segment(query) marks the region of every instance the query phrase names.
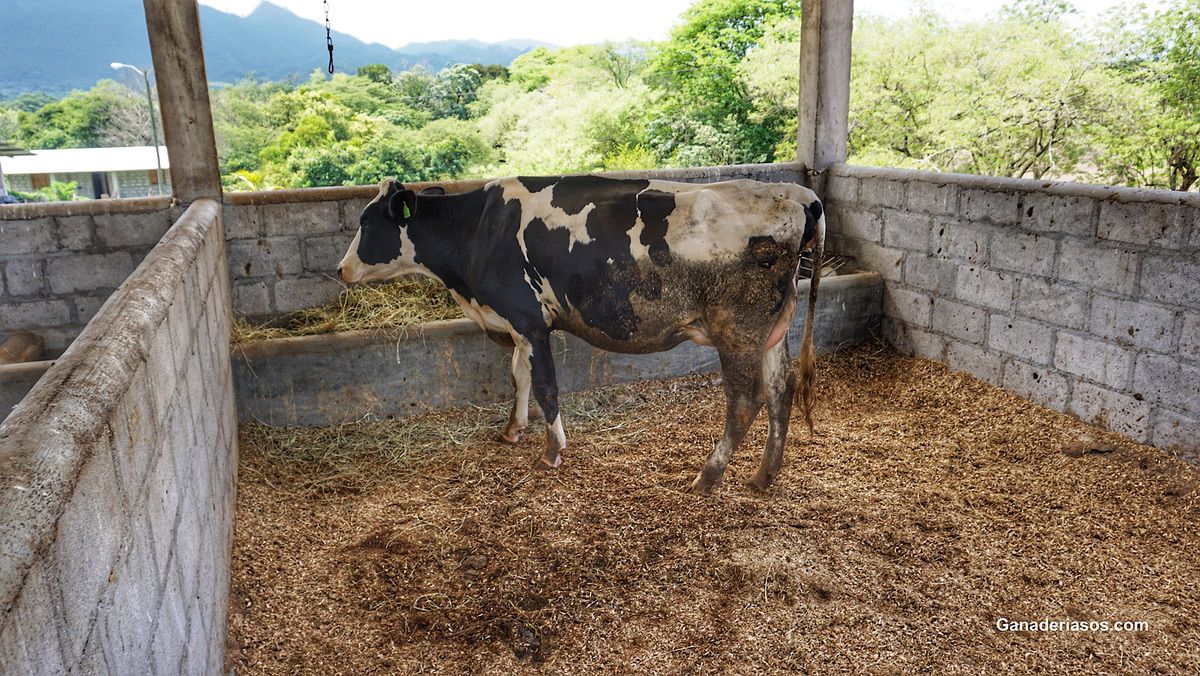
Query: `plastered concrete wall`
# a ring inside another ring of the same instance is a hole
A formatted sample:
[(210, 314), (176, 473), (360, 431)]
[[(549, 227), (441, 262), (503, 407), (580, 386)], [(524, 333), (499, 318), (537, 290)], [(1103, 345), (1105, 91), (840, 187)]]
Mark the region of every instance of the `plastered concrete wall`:
[(236, 463), (236, 423), (229, 358), (229, 286), (218, 203), (202, 199), (194, 203), (0, 427), (0, 671), (7, 673), (217, 673), (222, 669)]
[(169, 208), (169, 198), (134, 199), (14, 205), (0, 205), (0, 341), (9, 332), (28, 329), (43, 336), (49, 356), (57, 355), (76, 337), (108, 297), (133, 270), (177, 218), (181, 210)]
[(1200, 446), (1200, 195), (838, 165), (830, 173), (826, 185), (832, 249), (858, 257), (863, 267), (881, 272), (886, 282), (884, 330), (888, 340), (904, 352), (938, 360), (1043, 404), (1159, 447), (1194, 454)]
[[(236, 193), (226, 193), (223, 219), (226, 225), (235, 312), (252, 317), (272, 316), (334, 301), (342, 287), (334, 277), (337, 266), (356, 232), (361, 211), (379, 190), (374, 185), (353, 187)], [(803, 172), (798, 164), (759, 164), (716, 167), (606, 173), (605, 176), (703, 182), (747, 178), (771, 182), (799, 182)], [(419, 189), (428, 185), (441, 185), (451, 192), (468, 191), (483, 185), (485, 181), (454, 181), (432, 184), (426, 183), (408, 184)]]

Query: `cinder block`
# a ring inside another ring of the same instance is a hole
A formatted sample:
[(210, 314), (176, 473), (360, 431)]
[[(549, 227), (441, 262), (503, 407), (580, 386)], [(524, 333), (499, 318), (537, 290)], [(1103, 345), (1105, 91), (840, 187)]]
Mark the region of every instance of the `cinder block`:
[(44, 296), (47, 292), (44, 263), (40, 258), (13, 259), (4, 264), (4, 275), (8, 295), (16, 297), (29, 296)]
[(1018, 314), (1074, 329), (1082, 329), (1087, 322), (1088, 304), (1088, 297), (1087, 293), (1053, 281), (1022, 277), (1019, 281), (1015, 307)]
[(974, 263), (980, 263), (987, 257), (989, 227), (976, 224), (962, 225), (945, 220), (938, 220), (933, 224), (932, 246), (935, 253), (945, 258), (962, 260)]
[(94, 291), (100, 289), (115, 289), (126, 279), (137, 265), (129, 252), (120, 251), (110, 253), (49, 258), (47, 262), (47, 275), (51, 291), (56, 294), (67, 294), (82, 291)]
[(865, 270), (877, 272), (887, 281), (896, 282), (901, 281), (904, 251), (880, 246), (869, 242), (857, 241), (848, 250), (858, 261)]
[(57, 249), (54, 233), (54, 222), (52, 218), (38, 218), (26, 220), (0, 220), (0, 252), (7, 254), (21, 254), (50, 252)]
[(1166, 409), (1160, 409), (1157, 414), (1157, 421), (1153, 432), (1152, 443), (1158, 448), (1179, 453), (1184, 457), (1194, 463), (1200, 458), (1200, 417), (1191, 417)]
[(882, 232), (882, 217), (877, 213), (847, 208), (838, 209), (839, 229), (838, 234), (844, 237), (854, 238), (870, 242), (877, 243), (881, 240)]
[(973, 266), (960, 266), (956, 279), (955, 294), (960, 300), (986, 306), (993, 309), (1006, 311), (1012, 308), (1015, 277), (1011, 275)]
[(341, 226), (340, 231), (344, 234), (350, 234), (351, 236), (358, 231), (360, 217), (367, 205), (375, 198), (355, 198), (338, 202), (339, 210), (339, 217), (341, 221)]
[(95, 249), (95, 225), (92, 215), (64, 216), (55, 217), (60, 247), (64, 250), (77, 251), (88, 251)]
[(984, 381), (994, 385), (1001, 386), (1003, 381), (1003, 359), (998, 355), (968, 344), (950, 339), (947, 343), (946, 354), (947, 364), (950, 369), (958, 371), (965, 371)]
[(903, 268), (903, 280), (907, 284), (934, 295), (947, 296), (953, 296), (956, 281), (957, 267), (955, 263), (930, 256), (922, 256), (915, 254), (909, 254), (905, 260)]
[(269, 288), (265, 282), (239, 280), (233, 287), (233, 308), (237, 313), (252, 317), (266, 315), (272, 313)]
[(924, 329), (929, 329), (933, 300), (929, 296), (902, 288), (896, 285), (892, 285), (885, 289), (884, 300), (884, 316), (894, 318)]
[(858, 200), (858, 179), (831, 175), (828, 179), (825, 196), (828, 206), (836, 206), (840, 207), (854, 205)]
[(277, 283), (274, 288), (275, 300), (275, 309), (279, 312), (290, 312), (305, 308), (318, 306), (329, 303), (334, 302), (343, 288), (340, 283), (332, 279), (324, 277), (304, 277), (283, 280)]
[(108, 298), (110, 294), (102, 294), (100, 295), (88, 295), (75, 297), (73, 301), (75, 306), (77, 322), (82, 325), (86, 325), (98, 312)]
[(958, 205), (958, 186), (952, 184), (942, 185), (914, 179), (908, 182), (906, 201), (906, 205), (909, 210), (937, 215), (952, 215), (957, 213)]
[(1052, 276), (1054, 268), (1056, 244), (1054, 240), (1036, 235), (1026, 235), (1013, 232), (1004, 232), (995, 234), (991, 240), (990, 261), (991, 267), (1042, 276)]
[(1091, 313), (1090, 329), (1093, 334), (1122, 345), (1145, 348), (1168, 353), (1173, 345), (1175, 312), (1161, 307), (1140, 302), (1119, 299), (1097, 294), (1093, 299)]
[(1005, 365), (1003, 384), (1004, 389), (1042, 405), (1060, 411), (1066, 410), (1069, 396), (1069, 384), (1066, 378), (1049, 368), (1035, 366), (1015, 359), (1010, 361)]
[(945, 299), (934, 299), (931, 320), (931, 329), (960, 339), (973, 344), (980, 345), (984, 343), (987, 320), (987, 311), (982, 309)]
[(1180, 356), (1187, 359), (1200, 362), (1200, 314), (1193, 314), (1185, 313), (1184, 317), (1179, 349)]
[(1147, 401), (1156, 405), (1175, 409), (1191, 415), (1200, 414), (1200, 368), (1181, 363), (1176, 359), (1171, 357), (1151, 354), (1143, 354), (1138, 358), (1134, 380), (1134, 391)]
[(960, 215), (968, 221), (988, 221), (995, 224), (1005, 225), (1018, 223), (1020, 219), (1020, 193), (993, 191), (981, 189), (965, 189), (961, 191), (960, 204)]
[(1101, 239), (1105, 239), (1170, 248), (1182, 243), (1185, 235), (1188, 208), (1183, 206), (1152, 203), (1133, 203), (1103, 202), (1100, 207), (1097, 234)]
[(1054, 366), (1061, 370), (1097, 382), (1115, 390), (1125, 390), (1132, 366), (1132, 354), (1124, 348), (1107, 342), (1059, 331), (1056, 344)]
[(97, 238), (102, 245), (111, 247), (152, 246), (158, 242), (170, 227), (172, 223), (169, 212), (164, 210), (146, 213), (131, 213), (97, 214), (94, 217)]
[(931, 220), (927, 214), (885, 209), (883, 213), (884, 230), (883, 237), (883, 243), (887, 246), (916, 250), (923, 252), (928, 251), (930, 238)]
[(39, 300), (27, 302), (17, 302), (0, 304), (0, 330), (21, 330), (60, 326), (70, 323), (70, 307), (66, 301), (60, 300)]
[(1132, 295), (1136, 286), (1137, 278), (1137, 258), (1134, 253), (1111, 246), (1094, 246), (1072, 238), (1062, 240), (1059, 258), (1059, 278), (1114, 292), (1120, 295)]
[(1084, 237), (1091, 236), (1094, 232), (1094, 217), (1096, 210), (1096, 200), (1090, 197), (1053, 195), (1042, 193), (1027, 193), (1024, 200), (1025, 208), (1021, 225), (1026, 229), (1041, 232), (1061, 233)]
[(352, 236), (344, 234), (309, 238), (304, 241), (304, 269), (308, 272), (320, 274), (335, 274), (338, 265), (346, 253), (352, 240)]
[(222, 208), (222, 222), (226, 239), (231, 241), (242, 239), (256, 239), (262, 236), (266, 230), (262, 227), (262, 217), (257, 205), (246, 205), (224, 204)]
[(1147, 402), (1085, 382), (1078, 382), (1073, 388), (1070, 411), (1084, 421), (1097, 424), (1141, 442), (1148, 441), (1149, 431), (1150, 407)]
[(277, 279), (300, 273), (303, 269), (303, 263), (300, 247), (300, 240), (294, 238), (277, 237), (252, 240), (237, 240), (229, 242), (228, 251), (228, 259), (231, 275), (234, 279), (262, 277), (272, 275)]
[(885, 317), (883, 321), (883, 328), (885, 340), (897, 350), (908, 355), (943, 362), (944, 356), (945, 339), (941, 336), (890, 318)]
[(880, 206), (898, 208), (904, 204), (904, 183), (887, 179), (865, 178), (860, 180), (858, 203), (865, 206)]
[(260, 205), (260, 209), (265, 233), (269, 236), (307, 237), (317, 235), (338, 233), (343, 228), (339, 218), (339, 208), (337, 202), (312, 202), (308, 203)]
[(1141, 292), (1143, 296), (1165, 303), (1185, 306), (1191, 308), (1200, 307), (1200, 257), (1184, 255), (1180, 256), (1152, 255), (1147, 254), (1143, 261), (1141, 279)]
[(93, 621), (117, 559), (120, 536), (126, 519), (113, 463), (112, 450), (106, 438), (95, 439), (91, 456), (80, 472), (75, 488), (58, 522), (56, 536), (50, 550), (50, 556), (58, 567), (58, 586), (61, 594), (63, 614), (63, 630), (61, 634), (66, 655), (81, 655)]
[(1010, 317), (991, 315), (988, 336), (988, 345), (990, 349), (1007, 353), (1043, 366), (1050, 365), (1052, 358), (1053, 333), (1050, 328), (1040, 324)]

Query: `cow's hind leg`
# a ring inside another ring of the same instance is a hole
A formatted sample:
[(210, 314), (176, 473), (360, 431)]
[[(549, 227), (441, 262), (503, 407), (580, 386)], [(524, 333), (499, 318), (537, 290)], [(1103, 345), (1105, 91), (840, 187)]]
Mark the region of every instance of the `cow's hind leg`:
[(729, 462), (733, 452), (739, 446), (762, 405), (762, 355), (755, 353), (733, 353), (721, 351), (720, 356), (724, 389), (726, 397), (726, 418), (723, 436), (718, 442), (691, 486), (690, 493), (708, 495), (721, 478)]
[[(560, 466), (562, 459), (562, 452), (566, 446), (566, 441), (562, 418), (559, 411), (558, 390), (549, 334), (528, 340), (528, 349), (532, 392), (543, 414), (547, 430), (547, 443), (545, 451), (534, 465), (534, 469), (554, 469)], [(518, 340), (518, 350), (523, 346)]]
[(769, 420), (768, 436), (758, 471), (748, 484), (755, 488), (763, 491), (774, 482), (781, 468), (796, 385), (796, 375), (789, 354), (786, 336), (773, 347), (767, 350), (763, 364), (763, 383)]

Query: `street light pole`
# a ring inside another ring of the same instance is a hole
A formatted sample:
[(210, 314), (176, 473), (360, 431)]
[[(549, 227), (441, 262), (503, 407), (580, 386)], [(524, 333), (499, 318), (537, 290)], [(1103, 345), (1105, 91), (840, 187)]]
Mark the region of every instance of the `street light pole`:
[(109, 65), (115, 70), (122, 68), (129, 68), (142, 75), (145, 85), (145, 89), (152, 130), (152, 136), (155, 150), (157, 169), (157, 183), (159, 195), (163, 195), (163, 176), (160, 153), (160, 147), (150, 85), (148, 78), (148, 72), (132, 65), (114, 62)]

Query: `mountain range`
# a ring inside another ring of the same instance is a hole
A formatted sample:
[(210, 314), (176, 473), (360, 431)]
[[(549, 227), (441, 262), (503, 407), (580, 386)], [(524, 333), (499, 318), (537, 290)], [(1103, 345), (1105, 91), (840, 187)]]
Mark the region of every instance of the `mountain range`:
[[(142, 2), (133, 0), (5, 0), (0, 11), (0, 100), (29, 90), (58, 95), (73, 89), (89, 89), (97, 80), (115, 77), (109, 63), (120, 62), (145, 67), (151, 63)], [(233, 82), (252, 72), (261, 79), (282, 79), (290, 75), (304, 76), (327, 65), (324, 25), (297, 16), (281, 6), (263, 2), (249, 15), (242, 17), (201, 5), (199, 10), (208, 80), (213, 84)], [(394, 49), (334, 31), (335, 65), (338, 71), (352, 73), (358, 66), (381, 62), (397, 72), (419, 64), (435, 70), (454, 63), (509, 64), (517, 55), (548, 43), (526, 40), (486, 43), (472, 40), (413, 43)]]

